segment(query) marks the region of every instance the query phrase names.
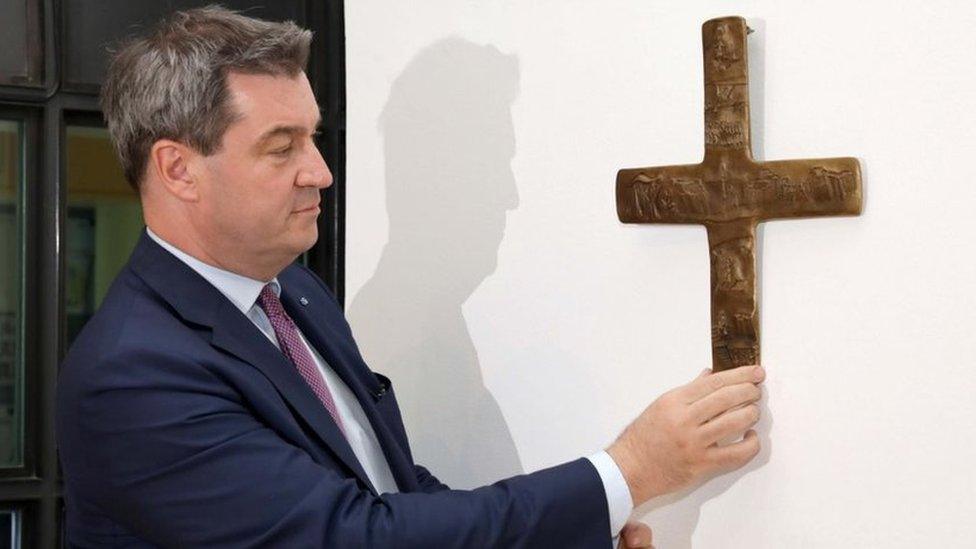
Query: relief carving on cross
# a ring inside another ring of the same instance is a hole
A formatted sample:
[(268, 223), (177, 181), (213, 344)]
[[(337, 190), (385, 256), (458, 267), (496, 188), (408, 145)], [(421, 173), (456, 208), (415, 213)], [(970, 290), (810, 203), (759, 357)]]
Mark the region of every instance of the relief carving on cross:
[(772, 219), (860, 214), (862, 207), (862, 187), (859, 163), (854, 157), (756, 162), (751, 156), (747, 51), (748, 26), (742, 17), (725, 17), (706, 21), (702, 27), (704, 67), (705, 156), (700, 164), (626, 169), (618, 171), (616, 182), (617, 215), (622, 223), (702, 224), (706, 227), (710, 252), (711, 278), (711, 311), (713, 371), (760, 363), (759, 314), (757, 303), (755, 243), (756, 224)]

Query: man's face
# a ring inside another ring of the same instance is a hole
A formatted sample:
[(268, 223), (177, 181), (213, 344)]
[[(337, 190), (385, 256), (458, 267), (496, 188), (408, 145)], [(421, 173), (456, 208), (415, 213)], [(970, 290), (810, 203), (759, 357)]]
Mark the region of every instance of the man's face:
[(193, 221), (199, 234), (206, 238), (212, 248), (221, 252), (234, 249), (234, 255), (261, 262), (272, 262), (285, 258), (286, 264), (315, 244), (318, 235), (316, 221), (319, 214), (319, 190), (332, 184), (332, 175), (312, 139), (320, 120), (318, 107), (305, 74), (301, 73), (295, 78), (230, 73), (227, 78), (231, 105), (240, 117), (225, 131), (220, 149), (210, 156), (199, 158), (201, 168), (198, 172), (200, 195), (198, 214)]

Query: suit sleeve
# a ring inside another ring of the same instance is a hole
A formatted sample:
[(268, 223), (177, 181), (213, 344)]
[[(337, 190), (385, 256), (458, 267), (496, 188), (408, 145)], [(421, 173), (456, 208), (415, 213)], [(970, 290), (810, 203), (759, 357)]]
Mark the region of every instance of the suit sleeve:
[(145, 351), (131, 351), (86, 371), (85, 379), (68, 378), (59, 389), (58, 426), (66, 476), (91, 496), (104, 513), (142, 539), (164, 547), (381, 547), (385, 548), (550, 547), (607, 549), (610, 545), (608, 511), (601, 480), (594, 466), (584, 458), (472, 490), (450, 490), (419, 465), (416, 470), (424, 492), (373, 495), (335, 468), (321, 464), (253, 417), (234, 389), (198, 363)]
[(416, 464), (414, 465), (417, 475), (417, 479), (423, 492), (430, 493), (438, 492), (442, 490), (447, 490), (450, 488), (441, 482), (431, 473), (424, 467)]

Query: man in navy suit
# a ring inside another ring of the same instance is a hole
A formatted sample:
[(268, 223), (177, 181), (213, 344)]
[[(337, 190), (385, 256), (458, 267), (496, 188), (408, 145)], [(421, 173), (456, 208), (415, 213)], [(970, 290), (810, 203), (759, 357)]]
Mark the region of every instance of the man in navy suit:
[[(216, 7), (177, 13), (147, 37), (127, 44), (114, 58), (103, 91), (103, 109), (127, 179), (140, 194), (147, 227), (99, 309), (74, 342), (62, 366), (58, 387), (56, 429), (64, 473), (67, 545), (74, 547), (557, 547), (606, 548), (622, 532), (621, 546), (651, 547), (650, 528), (625, 521), (635, 505), (746, 463), (759, 450), (755, 431), (763, 370), (757, 367), (703, 375), (654, 401), (604, 452), (472, 490), (451, 490), (413, 460), (391, 382), (364, 364), (338, 303), (319, 278), (294, 260), (316, 242), (319, 191), (332, 183), (331, 174), (312, 140), (320, 116), (304, 71), (311, 35), (293, 24), (259, 21)], [(744, 432), (738, 443), (717, 444)]]

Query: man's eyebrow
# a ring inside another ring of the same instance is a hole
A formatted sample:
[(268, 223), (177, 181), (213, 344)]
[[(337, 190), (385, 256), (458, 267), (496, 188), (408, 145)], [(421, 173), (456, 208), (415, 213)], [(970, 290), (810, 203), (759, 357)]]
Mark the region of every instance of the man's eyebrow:
[[(266, 142), (270, 139), (279, 135), (287, 135), (302, 134), (308, 130), (305, 126), (297, 125), (277, 125), (262, 133), (256, 142), (260, 145)], [(320, 114), (319, 115), (314, 126), (313, 131), (317, 131), (321, 127), (323, 120)]]

